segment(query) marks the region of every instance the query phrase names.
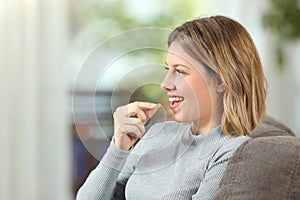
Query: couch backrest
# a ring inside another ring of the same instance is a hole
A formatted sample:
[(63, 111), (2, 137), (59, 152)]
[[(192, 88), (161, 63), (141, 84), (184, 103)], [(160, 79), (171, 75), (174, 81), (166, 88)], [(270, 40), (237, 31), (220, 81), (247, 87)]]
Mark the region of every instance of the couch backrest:
[(268, 116), (264, 119), (261, 122), (250, 134), (250, 137), (254, 138), (261, 137), (280, 136), (295, 136), (294, 132), (289, 128), (277, 120)]
[[(263, 122), (252, 134), (252, 138), (242, 144), (237, 150), (229, 162), (215, 197), (216, 200), (248, 200), (252, 199), (259, 200), (283, 200), (300, 199), (300, 139), (293, 136), (293, 132), (282, 124), (278, 127), (274, 125)], [(290, 131), (284, 131), (285, 129)]]

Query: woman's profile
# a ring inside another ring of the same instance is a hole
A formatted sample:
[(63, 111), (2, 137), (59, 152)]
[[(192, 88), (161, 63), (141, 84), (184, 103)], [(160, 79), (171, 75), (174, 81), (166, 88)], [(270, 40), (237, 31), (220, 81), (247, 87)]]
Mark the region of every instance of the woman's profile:
[(150, 102), (134, 102), (117, 108), (114, 114), (114, 135), (110, 145), (105, 155), (99, 164), (91, 173), (77, 194), (77, 200), (89, 199), (110, 200), (108, 199), (151, 200), (162, 199), (166, 200), (201, 199), (206, 200), (213, 199), (228, 162), (238, 147), (250, 137), (246, 136), (257, 126), (265, 114), (265, 103), (266, 95), (264, 74), (258, 53), (252, 38), (241, 24), (227, 17), (221, 16), (210, 16), (186, 22), (172, 31), (168, 38), (168, 52), (165, 62), (166, 75), (161, 84), (161, 88), (166, 91), (170, 103), (169, 107), (173, 112), (174, 121), (163, 122), (155, 124), (146, 132), (145, 124), (159, 108), (159, 104), (154, 104)]

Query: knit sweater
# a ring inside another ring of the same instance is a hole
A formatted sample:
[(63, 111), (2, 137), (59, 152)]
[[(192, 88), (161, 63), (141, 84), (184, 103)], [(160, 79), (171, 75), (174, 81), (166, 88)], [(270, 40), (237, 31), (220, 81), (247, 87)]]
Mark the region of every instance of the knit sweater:
[(244, 136), (230, 137), (223, 134), (219, 126), (203, 134), (193, 136), (190, 125), (173, 122), (166, 122), (153, 125), (147, 132), (133, 149), (129, 151), (123, 151), (117, 148), (112, 141), (106, 153), (97, 167), (91, 173), (77, 194), (77, 200), (106, 200), (115, 199), (120, 200), (124, 199), (131, 200), (184, 200), (188, 199), (199, 200), (208, 200), (213, 199), (228, 162), (235, 151), (248, 137)]

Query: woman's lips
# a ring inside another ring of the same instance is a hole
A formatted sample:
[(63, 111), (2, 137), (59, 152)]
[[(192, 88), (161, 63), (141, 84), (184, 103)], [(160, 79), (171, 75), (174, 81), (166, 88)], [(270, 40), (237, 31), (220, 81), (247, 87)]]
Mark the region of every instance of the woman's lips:
[(184, 101), (184, 97), (180, 96), (169, 96), (170, 106), (170, 107), (173, 111), (175, 108), (179, 107), (181, 102)]

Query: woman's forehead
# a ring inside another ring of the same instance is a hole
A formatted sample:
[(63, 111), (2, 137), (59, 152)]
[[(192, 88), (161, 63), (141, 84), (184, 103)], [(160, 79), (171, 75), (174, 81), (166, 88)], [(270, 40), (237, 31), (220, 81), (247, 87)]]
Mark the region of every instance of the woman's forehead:
[(184, 49), (179, 42), (175, 41), (173, 42), (172, 42), (168, 50), (167, 61), (168, 63), (168, 60), (173, 61), (183, 62), (189, 65), (193, 66), (197, 66), (201, 63), (190, 56)]
[(191, 62), (191, 63), (195, 61), (192, 57), (188, 55), (188, 54), (182, 47), (178, 42), (174, 41), (175, 42), (172, 42), (168, 50), (168, 56), (171, 56), (173, 58), (177, 58), (183, 60), (185, 60), (187, 62)]
[(173, 41), (175, 42), (172, 42), (168, 50), (168, 54), (166, 60), (166, 64), (171, 66), (174, 65), (179, 64), (183, 64), (186, 66), (190, 67), (191, 69), (196, 71), (201, 74), (205, 72), (205, 68), (201, 62), (193, 58), (184, 50), (180, 44), (180, 43)]

